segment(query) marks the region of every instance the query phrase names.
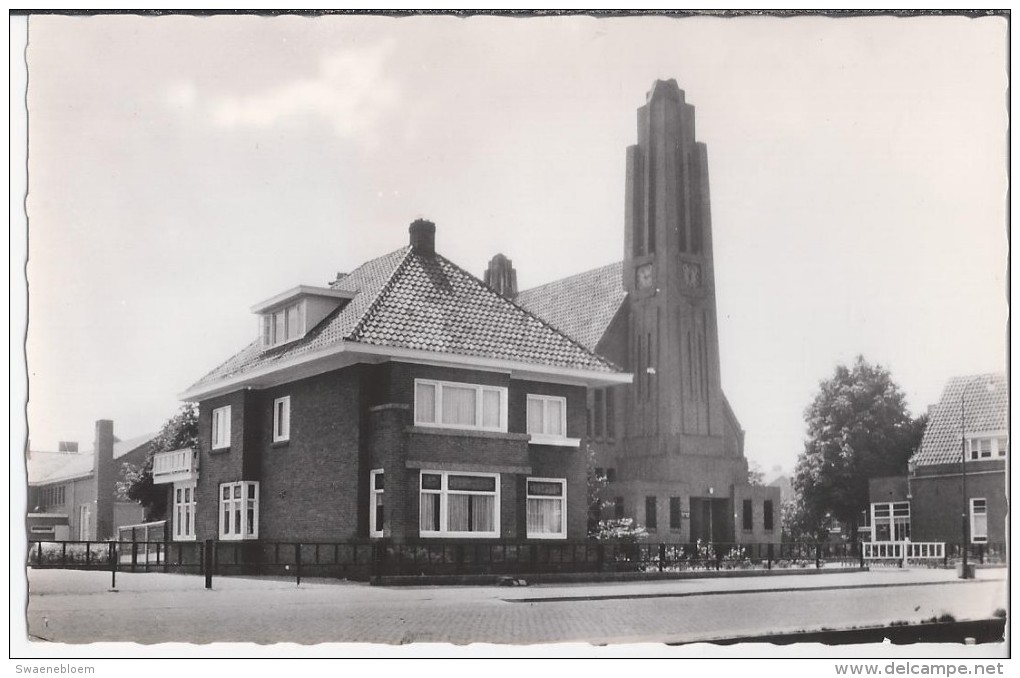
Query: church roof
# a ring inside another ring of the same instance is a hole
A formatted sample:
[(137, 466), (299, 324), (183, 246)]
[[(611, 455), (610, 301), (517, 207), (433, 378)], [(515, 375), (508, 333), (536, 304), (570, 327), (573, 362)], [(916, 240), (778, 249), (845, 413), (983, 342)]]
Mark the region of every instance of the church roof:
[(335, 288), (356, 292), (353, 298), (328, 316), (302, 338), (287, 345), (265, 349), (257, 339), (188, 389), (194, 393), (225, 379), (240, 377), (255, 370), (282, 366), (299, 357), (333, 349), (345, 343), (414, 350), (609, 373), (618, 372), (619, 368), (524, 308), (493, 291), (481, 281), (438, 254), (425, 254), (408, 245), (363, 265), (336, 283)]
[(622, 276), (622, 262), (617, 262), (520, 292), (515, 300), (519, 304), (590, 350), (595, 350), (626, 297)]
[(961, 401), (965, 415), (966, 434), (1007, 432), (1008, 388), (1005, 373), (990, 373), (986, 374), (954, 377), (950, 379), (943, 392), (939, 403), (932, 408), (920, 447), (910, 461), (918, 466), (960, 462), (962, 441), (961, 424)]

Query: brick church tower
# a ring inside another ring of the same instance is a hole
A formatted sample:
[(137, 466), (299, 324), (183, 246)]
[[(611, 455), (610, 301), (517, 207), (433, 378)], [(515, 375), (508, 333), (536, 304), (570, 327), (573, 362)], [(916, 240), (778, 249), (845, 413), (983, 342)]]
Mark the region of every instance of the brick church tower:
[(516, 301), (588, 347), (624, 367), (635, 376), (631, 384), (590, 390), (588, 439), (607, 478), (608, 517), (629, 517), (648, 528), (653, 542), (779, 542), (780, 536), (778, 489), (748, 486), (743, 430), (722, 393), (706, 145), (695, 140), (694, 110), (674, 80), (655, 82), (644, 105), (638, 109), (638, 144), (627, 148), (624, 261), (518, 293)]

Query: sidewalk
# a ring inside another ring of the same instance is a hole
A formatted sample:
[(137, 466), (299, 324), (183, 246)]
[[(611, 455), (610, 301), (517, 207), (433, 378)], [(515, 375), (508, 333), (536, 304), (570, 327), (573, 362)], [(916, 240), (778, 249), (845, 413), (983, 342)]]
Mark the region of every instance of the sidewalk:
[(1006, 607), (1006, 568), (978, 570), (978, 580), (957, 580), (953, 570), (895, 569), (805, 576), (796, 574), (759, 578), (696, 579), (605, 584), (564, 584), (517, 587), (481, 586), (412, 586), (386, 587), (330, 580), (280, 580), (216, 577), (211, 591), (204, 589), (202, 576), (118, 573), (118, 593), (109, 593), (110, 573), (49, 570), (30, 571), (29, 633), (41, 639), (69, 643), (102, 641), (167, 642), (361, 642), (384, 643), (434, 642), (458, 643), (641, 642), (674, 642), (798, 630), (887, 624), (893, 621), (912, 622), (947, 613), (961, 620), (988, 618), (997, 607)]

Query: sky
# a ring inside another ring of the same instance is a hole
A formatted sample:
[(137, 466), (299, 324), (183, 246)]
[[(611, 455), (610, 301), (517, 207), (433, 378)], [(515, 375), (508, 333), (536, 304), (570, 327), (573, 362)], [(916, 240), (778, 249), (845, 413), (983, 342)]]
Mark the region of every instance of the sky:
[(437, 250), (478, 277), (497, 251), (512, 259), (523, 289), (622, 259), (626, 146), (636, 143), (636, 111), (655, 79), (675, 78), (696, 110), (698, 138), (708, 150), (723, 389), (747, 433), (745, 455), (764, 469), (792, 470), (805, 436), (803, 414), (822, 381), (860, 354), (890, 370), (916, 415), (935, 402), (950, 376), (1007, 369), (1007, 89), (1006, 22), (997, 18), (592, 18), (31, 16), (28, 31), (27, 417), (32, 449), (54, 449), (61, 439), (91, 447), (95, 419), (112, 419), (121, 439), (155, 430), (180, 407), (176, 395), (257, 336), (251, 305), (298, 284), (324, 285), (337, 274), (406, 244), (408, 223), (422, 216), (437, 223)]

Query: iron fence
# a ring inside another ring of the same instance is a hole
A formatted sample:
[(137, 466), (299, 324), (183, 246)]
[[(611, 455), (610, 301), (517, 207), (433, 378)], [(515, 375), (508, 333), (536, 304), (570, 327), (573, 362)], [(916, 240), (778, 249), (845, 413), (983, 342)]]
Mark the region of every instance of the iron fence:
[[(208, 541), (30, 542), (28, 565), (34, 568), (84, 569), (129, 572), (174, 572), (206, 575), (243, 575), (290, 577), (314, 577), (359, 580), (388, 576), (463, 575), (524, 575), (562, 573), (638, 573), (769, 569), (814, 569), (830, 566), (851, 567), (865, 565), (865, 553), (860, 543), (789, 543), (767, 544), (707, 543), (681, 544), (580, 541), (533, 542), (457, 540), (438, 542), (419, 541), (395, 543), (383, 540), (335, 542)], [(968, 556), (976, 563), (1006, 563), (1005, 544), (973, 544)], [(942, 565), (947, 565), (963, 557), (959, 544), (946, 544)], [(902, 557), (887, 563), (902, 566)]]

